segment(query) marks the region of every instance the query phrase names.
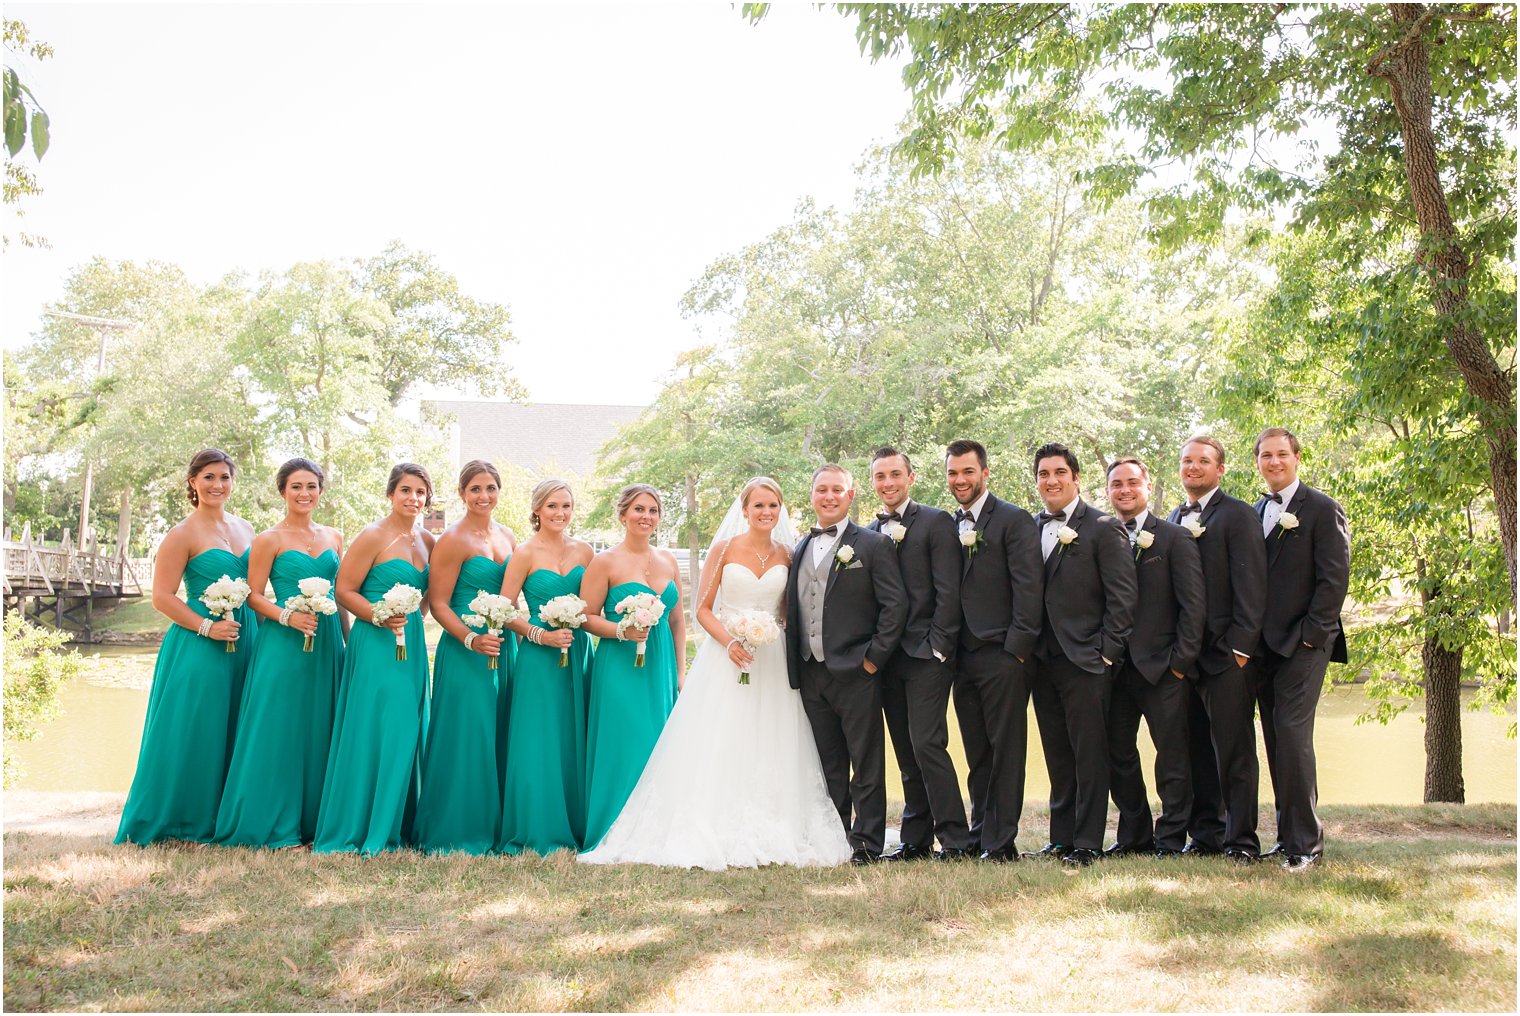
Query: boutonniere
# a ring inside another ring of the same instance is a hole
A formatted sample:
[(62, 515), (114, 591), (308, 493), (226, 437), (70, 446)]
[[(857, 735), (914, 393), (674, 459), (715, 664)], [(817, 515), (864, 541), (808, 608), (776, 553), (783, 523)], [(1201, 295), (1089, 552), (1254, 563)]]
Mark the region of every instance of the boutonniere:
[(889, 522), (880, 530), (886, 535), (896, 544), (900, 545), (906, 536), (907, 530), (906, 526), (898, 521), (894, 520)]
[(864, 566), (861, 562), (855, 561), (855, 547), (848, 545), (841, 545), (834, 554), (836, 570)]
[(1206, 531), (1207, 527), (1203, 525), (1196, 519), (1188, 517), (1182, 521), (1183, 527), (1188, 530), (1194, 539), (1200, 538)]
[(1277, 538), (1281, 538), (1283, 531), (1290, 531), (1299, 527), (1299, 519), (1294, 513), (1287, 511), (1283, 511), (1279, 516), (1277, 521), (1278, 531)]
[(975, 523), (969, 519), (963, 519), (959, 524), (959, 542), (968, 552), (968, 556), (974, 557), (979, 545), (983, 540), (983, 534), (975, 528)]
[(1135, 559), (1138, 561), (1143, 551), (1151, 547), (1154, 542), (1154, 534), (1148, 531), (1140, 530), (1135, 534), (1134, 543), (1136, 547)]
[(1076, 541), (1079, 534), (1069, 526), (1063, 525), (1057, 530), (1057, 536), (1060, 546), (1058, 553), (1063, 553), (1066, 546)]

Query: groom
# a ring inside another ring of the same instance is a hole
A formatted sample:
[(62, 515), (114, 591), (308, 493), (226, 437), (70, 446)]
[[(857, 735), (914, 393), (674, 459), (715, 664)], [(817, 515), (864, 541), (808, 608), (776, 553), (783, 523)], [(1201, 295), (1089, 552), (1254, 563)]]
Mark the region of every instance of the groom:
[(839, 810), (852, 850), (852, 864), (868, 864), (878, 860), (884, 847), (886, 810), (884, 743), (881, 692), (876, 673), (886, 665), (901, 638), (907, 614), (907, 598), (890, 538), (860, 527), (846, 519), (856, 493), (849, 471), (828, 463), (813, 473), (811, 503), (819, 523), (794, 548), (787, 590), (787, 642), (790, 685), (801, 692), (831, 799)]

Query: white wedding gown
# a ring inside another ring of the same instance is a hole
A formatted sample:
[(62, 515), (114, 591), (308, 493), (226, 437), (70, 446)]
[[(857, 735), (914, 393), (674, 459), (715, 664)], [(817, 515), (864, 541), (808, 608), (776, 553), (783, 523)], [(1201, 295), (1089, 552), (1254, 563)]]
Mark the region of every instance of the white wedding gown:
[[(747, 685), (738, 683), (739, 671), (717, 640), (708, 637), (697, 653), (680, 695), (634, 791), (602, 843), (579, 859), (590, 864), (641, 863), (712, 870), (773, 864), (819, 866), (843, 864), (851, 855), (841, 819), (828, 796), (815, 742), (798, 693), (788, 685), (784, 637), (758, 649)], [(773, 566), (758, 579), (748, 567), (732, 562), (723, 567), (719, 596), (723, 608), (777, 612), (786, 586), (787, 566)]]

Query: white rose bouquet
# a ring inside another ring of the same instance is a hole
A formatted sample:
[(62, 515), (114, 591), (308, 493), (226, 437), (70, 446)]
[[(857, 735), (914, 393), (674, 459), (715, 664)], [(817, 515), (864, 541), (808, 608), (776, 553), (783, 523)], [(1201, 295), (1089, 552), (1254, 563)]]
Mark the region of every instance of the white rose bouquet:
[[(760, 610), (735, 610), (725, 612), (724, 625), (732, 636), (753, 656), (759, 648), (775, 641), (780, 635), (781, 630), (774, 616), (768, 612)], [(750, 684), (750, 672), (745, 670), (739, 673), (738, 683), (746, 685)]]
[[(507, 597), (482, 591), (471, 600), (468, 606), (473, 613), (460, 617), (467, 626), (483, 628), (486, 632), (494, 636), (499, 636), (511, 622), (518, 619), (523, 614), (514, 601)], [(499, 669), (499, 656), (488, 656), (488, 669), (494, 670)]]
[[(329, 580), (315, 575), (299, 581), (298, 586), (301, 595), (289, 597), (285, 603), (285, 607), (293, 611), (321, 615), (331, 615), (336, 613), (337, 605), (331, 597), (332, 584)], [(314, 652), (314, 634), (307, 634), (303, 641), (303, 652)]]
[[(540, 619), (552, 628), (573, 630), (581, 627), (586, 621), (585, 611), (586, 604), (584, 600), (572, 594), (567, 594), (547, 600), (539, 612)], [(569, 664), (568, 647), (562, 648), (559, 666), (566, 668)]]
[[(234, 611), (243, 606), (252, 590), (244, 579), (232, 577), (224, 574), (221, 578), (209, 584), (202, 593), (200, 598), (212, 615), (219, 615), (224, 621)], [(226, 652), (231, 653), (236, 651), (236, 639), (226, 641)]]
[[(623, 617), (616, 623), (620, 635), (629, 628), (637, 628), (647, 631), (657, 624), (665, 612), (665, 605), (659, 597), (651, 593), (637, 593), (626, 597), (617, 604), (615, 610)], [(634, 666), (642, 668), (645, 663), (646, 642), (637, 642)]]
[[(380, 626), (393, 617), (408, 615), (420, 609), (422, 601), (422, 591), (416, 587), (401, 582), (388, 589), (380, 601), (372, 605), (372, 613), (373, 623)], [(405, 633), (404, 629), (395, 633), (396, 643), (396, 661), (407, 661)]]

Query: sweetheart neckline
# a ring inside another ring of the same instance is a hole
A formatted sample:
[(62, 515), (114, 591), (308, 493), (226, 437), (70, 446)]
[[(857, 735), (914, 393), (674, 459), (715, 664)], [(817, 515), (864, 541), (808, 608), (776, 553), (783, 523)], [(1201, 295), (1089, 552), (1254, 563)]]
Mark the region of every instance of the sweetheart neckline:
[(765, 577), (773, 571), (788, 567), (787, 563), (782, 563), (766, 568), (764, 572), (758, 575), (748, 566), (740, 562), (726, 562), (723, 566), (724, 569), (735, 566), (739, 567), (759, 581), (763, 581)]

